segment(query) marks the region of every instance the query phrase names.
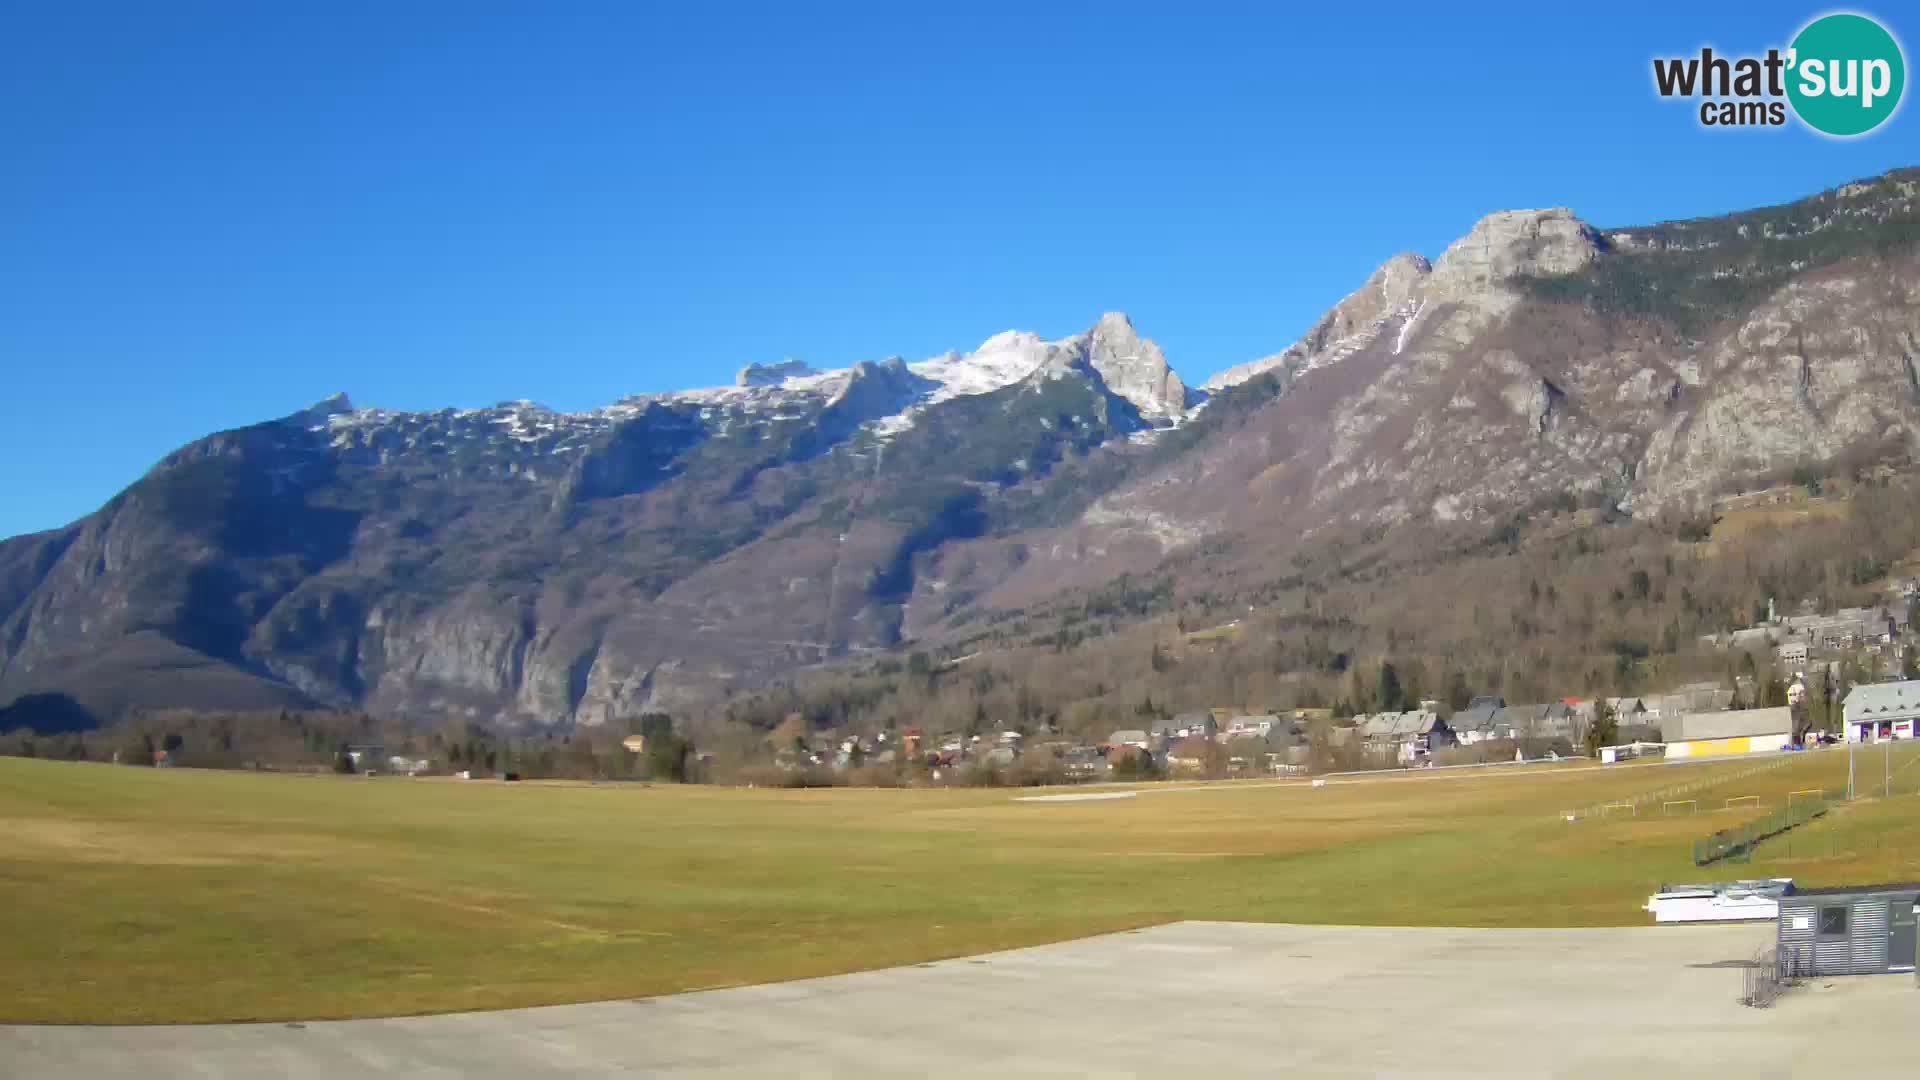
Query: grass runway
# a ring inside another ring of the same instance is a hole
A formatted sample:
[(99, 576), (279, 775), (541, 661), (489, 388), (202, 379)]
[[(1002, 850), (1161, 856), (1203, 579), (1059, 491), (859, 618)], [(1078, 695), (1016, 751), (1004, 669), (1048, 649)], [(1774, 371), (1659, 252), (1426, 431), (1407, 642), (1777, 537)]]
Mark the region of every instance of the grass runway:
[[(1726, 797), (1754, 794), (1771, 807), (1796, 789), (1845, 787), (1846, 753), (1830, 750), (1699, 794), (1701, 813), (1565, 823), (1561, 811), (1742, 767), (1746, 762), (1676, 766), (1564, 766), (1347, 782), (1145, 787), (1135, 799), (1016, 803), (1028, 791), (1000, 789), (798, 791), (287, 776), (0, 760), (0, 1022), (140, 1023), (331, 1018), (493, 1008), (640, 996), (891, 966), (1185, 919), (1408, 925), (1589, 926), (1645, 923), (1639, 905), (1659, 882), (1786, 874), (1814, 884), (1920, 878), (1920, 767), (1898, 774), (1895, 798), (1844, 808), (1801, 832), (1830, 831), (1827, 845), (1765, 846), (1751, 866), (1694, 868), (1687, 853), (1693, 838), (1761, 811), (1712, 811)], [(1881, 775), (1878, 750), (1862, 752), (1861, 786)]]

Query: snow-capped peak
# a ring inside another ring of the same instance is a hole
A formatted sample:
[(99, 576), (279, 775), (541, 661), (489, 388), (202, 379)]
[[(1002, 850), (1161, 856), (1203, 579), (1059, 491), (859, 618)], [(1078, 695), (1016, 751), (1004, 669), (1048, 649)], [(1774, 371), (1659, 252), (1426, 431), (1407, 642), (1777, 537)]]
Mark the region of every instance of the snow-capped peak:
[(1036, 334), (1029, 331), (1009, 330), (991, 336), (979, 346), (972, 355), (998, 353), (1044, 346), (1047, 343)]
[[(1090, 330), (1051, 342), (1030, 331), (1011, 330), (995, 334), (970, 353), (949, 352), (905, 365), (897, 358), (822, 372), (797, 359), (750, 364), (740, 370), (733, 385), (629, 396), (605, 407), (577, 413), (558, 413), (529, 402), (507, 402), (489, 409), (449, 410), (458, 420), (490, 424), (528, 442), (559, 435), (558, 449), (577, 448), (593, 432), (635, 416), (654, 405), (696, 405), (704, 421), (724, 428), (742, 416), (787, 415), (810, 400), (830, 406), (845, 401), (867, 377), (882, 376), (898, 410), (870, 421), (872, 432), (883, 437), (909, 428), (925, 409), (954, 398), (989, 393), (1018, 383), (1044, 368), (1065, 372), (1081, 366), (1096, 373), (1113, 392), (1132, 401), (1147, 416), (1176, 420), (1184, 408), (1185, 391), (1155, 344), (1139, 336), (1124, 313), (1106, 313)], [(311, 424), (344, 435), (354, 430), (387, 425), (411, 415), (354, 407), (341, 396), (311, 410)]]

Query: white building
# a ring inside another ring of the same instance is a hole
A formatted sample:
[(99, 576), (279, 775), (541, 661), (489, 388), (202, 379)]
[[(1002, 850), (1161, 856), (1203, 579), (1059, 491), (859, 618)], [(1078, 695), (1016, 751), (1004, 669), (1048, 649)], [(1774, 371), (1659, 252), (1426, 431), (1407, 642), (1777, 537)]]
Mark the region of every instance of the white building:
[(1257, 714), (1232, 717), (1227, 731), (1227, 735), (1240, 735), (1251, 734), (1264, 737), (1282, 727), (1280, 719), (1276, 714)]
[(1915, 737), (1916, 725), (1920, 720), (1920, 680), (1904, 681), (1854, 686), (1842, 703), (1846, 740), (1850, 742), (1871, 742), (1883, 740)]
[(1694, 713), (1663, 722), (1667, 759), (1760, 753), (1783, 749), (1791, 743), (1793, 722), (1791, 708), (1783, 707)]

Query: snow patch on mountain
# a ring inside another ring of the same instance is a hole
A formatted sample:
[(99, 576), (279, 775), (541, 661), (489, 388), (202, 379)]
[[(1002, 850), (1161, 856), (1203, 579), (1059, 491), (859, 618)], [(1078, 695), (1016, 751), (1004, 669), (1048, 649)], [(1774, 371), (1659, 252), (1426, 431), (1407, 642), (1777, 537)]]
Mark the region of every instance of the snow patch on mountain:
[(1414, 308), (1411, 314), (1407, 315), (1402, 324), (1398, 334), (1392, 351), (1396, 356), (1401, 354), (1406, 343), (1407, 337), (1425, 308), (1425, 300), (1421, 300)]
[[(491, 434), (562, 454), (584, 449), (592, 436), (655, 405), (698, 407), (702, 423), (722, 434), (738, 423), (802, 415), (811, 407), (844, 401), (859, 371), (873, 372), (873, 364), (823, 371), (792, 359), (773, 363), (752, 363), (741, 369), (732, 385), (634, 395), (603, 407), (579, 412), (559, 412), (531, 402), (509, 402), (486, 408), (417, 413), (355, 407), (341, 394), (292, 417), (313, 430), (329, 430), (337, 447), (366, 443), (369, 429), (403, 428), (408, 441), (443, 439), (456, 428), (464, 438)], [(1128, 400), (1159, 426), (1176, 425), (1186, 416), (1189, 402), (1203, 396), (1187, 391), (1155, 343), (1139, 336), (1125, 314), (1107, 313), (1091, 330), (1053, 341), (1024, 330), (994, 334), (969, 353), (951, 352), (910, 364), (892, 358), (885, 365), (900, 365), (919, 385), (902, 398), (898, 409), (868, 422), (869, 430), (883, 438), (907, 430), (926, 409), (956, 398), (993, 392), (1021, 382), (1043, 369), (1096, 374), (1115, 394)]]

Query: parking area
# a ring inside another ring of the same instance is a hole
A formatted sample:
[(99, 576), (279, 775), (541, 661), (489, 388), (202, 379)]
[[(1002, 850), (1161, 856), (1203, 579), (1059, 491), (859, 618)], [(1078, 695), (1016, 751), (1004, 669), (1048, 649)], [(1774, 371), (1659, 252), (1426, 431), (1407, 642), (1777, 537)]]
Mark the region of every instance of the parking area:
[(23, 1077), (667, 1076), (838, 1075), (1469, 1077), (1600, 1077), (1684, 1075), (1707, 1069), (1753, 1077), (1912, 1076), (1920, 998), (1911, 976), (1835, 978), (1793, 991), (1768, 1011), (1740, 1006), (1741, 965), (1772, 937), (1772, 925), (1503, 930), (1182, 923), (1048, 946), (837, 977), (626, 1001), (499, 1012), (344, 1022), (176, 1027), (0, 1027), (0, 1075)]

